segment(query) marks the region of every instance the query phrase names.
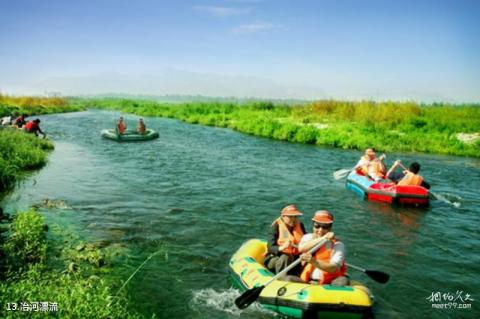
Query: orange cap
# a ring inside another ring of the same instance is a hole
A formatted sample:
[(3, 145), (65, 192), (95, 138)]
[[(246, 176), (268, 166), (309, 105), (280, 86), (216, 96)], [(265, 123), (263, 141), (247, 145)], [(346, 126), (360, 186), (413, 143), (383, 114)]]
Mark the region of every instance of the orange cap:
[(321, 223), (327, 224), (328, 223), (333, 223), (334, 220), (333, 215), (329, 212), (325, 210), (319, 210), (321, 211), (317, 211), (312, 219), (312, 220), (316, 222)]
[(281, 216), (302, 216), (303, 214), (297, 209), (295, 205), (291, 204), (293, 205), (289, 205), (283, 208), (281, 212)]

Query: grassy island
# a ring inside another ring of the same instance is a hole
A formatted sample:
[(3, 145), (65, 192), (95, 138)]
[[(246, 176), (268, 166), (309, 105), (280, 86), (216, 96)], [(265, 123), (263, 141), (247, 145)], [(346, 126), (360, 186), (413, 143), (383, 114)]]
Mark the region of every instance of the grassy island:
[(214, 102), (173, 104), (142, 100), (105, 98), (103, 99), (80, 99), (75, 102), (84, 107), (111, 109), (144, 116), (155, 116), (175, 118), (190, 123), (229, 128), (252, 135), (294, 142), (323, 145), (348, 149), (364, 149), (371, 146), (381, 151), (418, 152), (464, 156), (480, 157), (480, 104), (467, 104), (455, 105), (439, 103), (435, 104), (420, 104), (413, 102), (382, 102), (362, 101), (356, 102), (346, 101), (326, 100), (298, 105), (284, 105), (263, 101), (238, 104)]

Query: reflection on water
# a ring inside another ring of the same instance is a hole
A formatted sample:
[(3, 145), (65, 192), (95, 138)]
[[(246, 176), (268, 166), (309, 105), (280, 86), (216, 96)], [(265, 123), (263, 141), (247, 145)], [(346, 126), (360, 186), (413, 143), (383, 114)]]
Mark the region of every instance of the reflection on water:
[[(51, 223), (57, 223), (64, 229), (72, 229), (87, 240), (123, 249), (114, 260), (118, 270), (114, 276), (122, 283), (152, 253), (164, 246), (166, 253), (153, 257), (137, 274), (127, 287), (140, 311), (163, 318), (238, 318), (240, 313), (231, 305), (236, 292), (229, 289), (227, 269), (230, 256), (248, 238), (265, 238), (268, 227), (286, 203), (295, 203), (305, 214), (303, 218), (308, 228), (310, 218), (317, 209), (330, 209), (335, 215), (334, 233), (346, 243), (349, 262), (365, 268), (383, 270), (391, 275), (391, 281), (385, 286), (372, 281), (360, 273), (350, 270), (351, 276), (368, 284), (378, 301), (375, 310), (378, 318), (447, 318), (468, 317), (468, 313), (456, 311), (433, 311), (426, 298), (432, 291), (455, 292), (458, 288), (475, 296), (480, 290), (478, 275), (480, 257), (476, 252), (479, 246), (480, 180), (479, 160), (474, 159), (414, 154), (389, 154), (390, 159), (400, 158), (405, 162), (416, 160), (422, 163), (422, 172), (436, 192), (460, 197), (463, 205), (457, 209), (436, 200), (426, 209), (392, 206), (358, 200), (356, 195), (346, 190), (343, 182), (332, 179), (332, 172), (340, 167), (349, 167), (358, 160), (360, 152), (293, 144), (248, 136), (225, 129), (189, 125), (170, 119), (145, 118), (147, 126), (159, 131), (160, 139), (143, 143), (121, 144), (100, 138), (100, 131), (111, 126), (118, 113), (98, 111), (85, 112), (41, 117), (45, 128), (57, 146), (47, 166), (27, 180), (14, 192), (5, 198), (2, 205), (10, 212), (51, 200), (52, 205), (40, 205), (39, 209)], [(254, 308), (240, 314), (242, 318), (271, 318), (273, 314)], [(127, 125), (134, 126), (137, 117), (126, 115)], [(55, 204), (65, 203), (65, 208)]]

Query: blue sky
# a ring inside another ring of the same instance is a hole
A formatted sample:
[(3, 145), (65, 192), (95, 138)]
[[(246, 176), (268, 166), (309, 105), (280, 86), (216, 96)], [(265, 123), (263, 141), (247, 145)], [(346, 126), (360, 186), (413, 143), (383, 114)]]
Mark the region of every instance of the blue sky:
[(65, 94), (128, 93), (139, 94), (198, 94), (216, 96), (253, 96), (265, 98), (327, 98), (464, 102), (480, 102), (480, 1), (470, 0), (396, 0), (328, 0), (308, 1), (280, 0), (130, 1), (120, 0), (52, 1), (0, 0), (0, 92), (15, 94), (41, 94), (45, 92), (61, 92)]

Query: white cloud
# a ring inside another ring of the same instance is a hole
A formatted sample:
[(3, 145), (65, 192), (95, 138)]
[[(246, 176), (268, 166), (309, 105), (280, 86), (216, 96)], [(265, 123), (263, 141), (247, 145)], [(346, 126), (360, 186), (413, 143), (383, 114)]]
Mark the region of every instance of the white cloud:
[(277, 31), (285, 29), (283, 26), (270, 23), (266, 22), (253, 22), (255, 23), (246, 24), (238, 26), (232, 29), (233, 34), (242, 34), (263, 33)]
[(252, 8), (237, 8), (233, 7), (215, 6), (196, 6), (192, 8), (197, 11), (206, 12), (213, 16), (217, 17), (221, 17), (221, 18), (230, 16), (239, 15), (245, 14), (250, 12)]

